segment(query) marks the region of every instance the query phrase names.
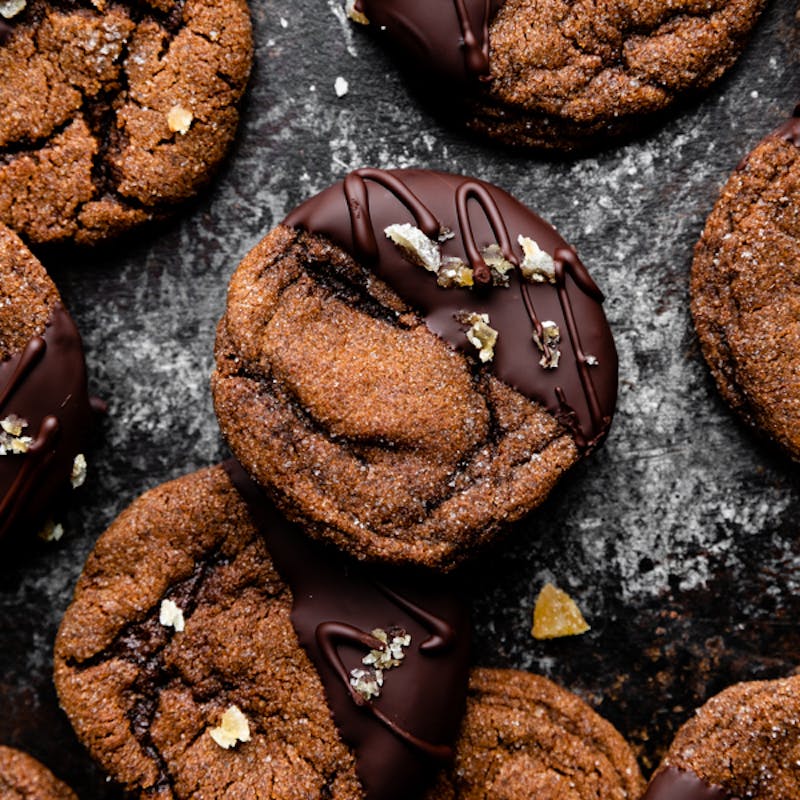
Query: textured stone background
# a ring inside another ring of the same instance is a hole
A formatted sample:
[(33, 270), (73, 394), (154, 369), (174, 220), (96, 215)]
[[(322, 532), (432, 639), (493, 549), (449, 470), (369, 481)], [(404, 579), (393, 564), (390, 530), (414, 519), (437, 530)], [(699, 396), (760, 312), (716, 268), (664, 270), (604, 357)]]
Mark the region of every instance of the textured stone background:
[[(0, 564), (0, 742), (21, 746), (44, 760), (88, 799), (119, 796), (90, 764), (57, 706), (50, 675), (52, 640), (86, 556), (105, 527), (134, 497), (155, 484), (216, 461), (224, 455), (207, 391), (215, 324), (222, 311), (227, 278), (248, 249), (300, 200), (359, 166), (427, 166), (474, 174), (510, 190), (554, 223), (576, 248), (608, 296), (607, 309), (622, 359), (619, 410), (608, 444), (573, 472), (542, 509), (527, 520), (468, 575), (476, 610), (476, 663), (540, 671), (584, 696), (631, 738), (648, 770), (682, 721), (707, 697), (736, 680), (784, 675), (796, 670), (800, 645), (800, 546), (796, 534), (800, 489), (797, 467), (738, 424), (719, 398), (699, 353), (688, 315), (687, 278), (693, 246), (722, 183), (749, 148), (787, 116), (800, 95), (799, 30), (794, 1), (772, 2), (737, 68), (709, 93), (639, 140), (588, 159), (557, 161), (508, 152), (469, 138), (427, 114), (367, 33), (346, 23), (339, 0), (253, 0), (257, 58), (237, 147), (212, 189), (173, 222), (105, 250), (42, 254), (84, 334), (93, 390), (109, 401), (111, 411), (94, 454), (82, 506), (67, 519), (65, 538)], [(549, 578), (575, 596), (593, 628), (581, 639), (539, 644), (528, 635), (533, 602), (540, 585)], [(337, 75), (349, 80), (350, 93), (338, 99), (333, 88)]]

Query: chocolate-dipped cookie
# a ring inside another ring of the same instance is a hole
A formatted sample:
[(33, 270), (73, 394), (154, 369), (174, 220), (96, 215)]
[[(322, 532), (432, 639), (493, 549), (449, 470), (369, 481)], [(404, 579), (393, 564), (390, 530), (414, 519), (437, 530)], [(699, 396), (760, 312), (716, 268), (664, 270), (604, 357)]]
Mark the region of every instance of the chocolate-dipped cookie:
[(55, 503), (83, 483), (87, 468), (85, 452), (91, 431), (93, 411), (87, 392), (86, 371), (80, 336), (73, 321), (61, 302), (57, 289), (42, 266), (14, 233), (0, 224), (0, 540), (10, 534), (30, 536), (40, 530)]
[(800, 676), (780, 680), (740, 683), (728, 688), (708, 701), (679, 730), (661, 766), (652, 779), (643, 800), (786, 800), (800, 796)]
[(76, 796), (68, 786), (56, 778), (46, 767), (30, 756), (18, 750), (0, 745), (0, 800), (77, 800)]
[(745, 421), (767, 433), (794, 458), (800, 460), (800, 118), (796, 116), (758, 145), (727, 181), (696, 247), (691, 279), (692, 311), (702, 350), (723, 397)]
[(463, 709), (467, 678), (468, 618), (445, 579), (427, 580), (415, 574), (375, 572), (368, 574), (294, 531), (234, 461), (158, 486), (134, 502), (101, 537), (87, 563), (56, 640), (55, 680), (60, 700), (82, 742), (110, 776), (138, 796), (165, 798), (242, 796), (290, 800), (397, 800), (418, 796), (433, 772), (450, 757)]
[(152, 0), (128, 4), (104, 0), (82, 0), (68, 4), (43, 0), (23, 0), (4, 4), (6, 12), (14, 12), (0, 30), (0, 219), (29, 241), (92, 243), (107, 239), (151, 219), (166, 216), (179, 203), (194, 195), (208, 180), (230, 146), (239, 119), (237, 106), (247, 82), (252, 56), (250, 20), (245, 0)]
[(644, 781), (630, 747), (612, 725), (602, 718), (578, 697), (542, 677), (514, 670), (476, 669), (471, 672), (466, 713), (454, 763), (441, 777), (434, 790), (429, 793), (430, 800), (595, 800), (639, 800), (644, 787)]
[(422, 0), (356, 0), (351, 5), (351, 18), (366, 24), (391, 45), (412, 75), (416, 75), (439, 105), (456, 100), (469, 127), (509, 144), (566, 151), (595, 146), (605, 139), (636, 132), (647, 119), (673, 105), (678, 99), (708, 87), (735, 62), (766, 0), (714, 0), (710, 2), (647, 0), (624, 3), (613, 0), (448, 0), (433, 3)]
[(240, 462), (287, 514), (313, 534), (361, 558), (448, 568), (541, 503), (564, 472), (605, 437), (615, 408), (618, 359), (602, 307), (602, 294), (575, 253), (550, 225), (503, 191), (482, 181), (431, 171), (361, 169), (298, 207), (245, 258), (230, 282), (226, 313), (219, 325), (212, 388), (221, 429)]

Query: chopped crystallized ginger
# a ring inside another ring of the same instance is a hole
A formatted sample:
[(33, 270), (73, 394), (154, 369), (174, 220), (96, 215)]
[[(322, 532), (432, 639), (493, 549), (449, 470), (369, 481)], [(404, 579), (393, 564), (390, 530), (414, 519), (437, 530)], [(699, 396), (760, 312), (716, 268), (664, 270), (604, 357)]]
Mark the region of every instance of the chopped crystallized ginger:
[(583, 634), (590, 629), (577, 605), (570, 596), (550, 583), (546, 583), (540, 592), (535, 603), (533, 618), (532, 636), (537, 639), (549, 639)]

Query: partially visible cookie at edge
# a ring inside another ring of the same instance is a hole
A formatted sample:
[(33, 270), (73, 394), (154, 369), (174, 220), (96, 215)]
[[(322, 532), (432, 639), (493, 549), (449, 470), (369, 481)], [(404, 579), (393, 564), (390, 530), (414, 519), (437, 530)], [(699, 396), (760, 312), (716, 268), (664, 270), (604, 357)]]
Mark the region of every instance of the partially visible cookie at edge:
[(764, 431), (795, 459), (800, 459), (800, 118), (795, 117), (758, 144), (729, 179), (708, 219), (695, 251), (691, 280), (692, 312), (703, 353), (723, 397), (747, 423)]
[(0, 219), (30, 243), (64, 242), (93, 243), (108, 239), (147, 221), (166, 216), (208, 182), (232, 142), (239, 120), (238, 104), (244, 91), (252, 62), (251, 25), (246, 0), (143, 0), (133, 7), (109, 0), (84, 0), (68, 6), (46, 0), (29, 0), (13, 4), (16, 14), (6, 20), (0, 42), (0, 192)]
[(617, 392), (617, 354), (602, 306), (603, 295), (576, 254), (553, 227), (501, 189), (481, 180), (428, 170), (364, 169), (355, 171), (297, 208), (248, 254), (231, 278), (225, 315), (218, 326), (212, 393), (221, 429), (238, 460), (288, 515), (312, 534), (359, 558), (450, 569), (540, 504), (565, 472), (602, 442), (611, 424)]
[(58, 519), (48, 519), (48, 513), (84, 482), (88, 468), (86, 452), (92, 431), (94, 414), (88, 394), (86, 369), (80, 335), (72, 319), (62, 303), (57, 289), (42, 266), (14, 233), (0, 223), (0, 538), (28, 539), (40, 531), (44, 537), (59, 538)]
[(748, 682), (733, 685), (709, 700), (678, 731), (659, 769), (651, 781), (644, 800), (670, 800), (676, 797), (701, 800), (786, 800), (800, 796), (800, 676), (780, 680)]
[(0, 800), (77, 800), (77, 797), (68, 786), (56, 778), (50, 771), (34, 758), (18, 750), (0, 745)]
[(362, 23), (368, 20), (374, 33), (389, 40), (411, 71), (423, 75), (424, 88), (439, 104), (447, 104), (449, 116), (464, 118), (468, 126), (507, 144), (566, 151), (594, 148), (612, 138), (638, 132), (646, 121), (713, 83), (736, 61), (765, 5), (765, 0), (678, 0), (668, 3), (658, 0), (623, 3), (612, 0), (469, 0), (465, 2), (415, 3), (404, 0), (355, 0), (351, 16)]
[(445, 772), (428, 796), (429, 800), (588, 800), (639, 800), (644, 787), (644, 781), (631, 748), (617, 730), (578, 697), (543, 677), (515, 670), (475, 669), (471, 673), (466, 714), (454, 764)]

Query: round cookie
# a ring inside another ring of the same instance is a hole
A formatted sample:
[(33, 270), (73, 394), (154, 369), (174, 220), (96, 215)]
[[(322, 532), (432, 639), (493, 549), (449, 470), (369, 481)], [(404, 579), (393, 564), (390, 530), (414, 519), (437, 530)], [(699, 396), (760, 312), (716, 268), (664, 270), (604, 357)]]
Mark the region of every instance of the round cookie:
[(77, 800), (76, 796), (68, 786), (60, 781), (40, 763), (30, 756), (20, 751), (0, 745), (0, 800), (26, 800), (30, 797), (34, 800)]
[(630, 747), (612, 725), (603, 719), (578, 697), (542, 677), (514, 670), (476, 669), (471, 672), (466, 714), (454, 764), (441, 777), (434, 791), (429, 794), (431, 800), (579, 800), (599, 798), (606, 800), (639, 800), (644, 787), (644, 781)]
[(0, 540), (12, 532), (28, 536), (40, 529), (53, 505), (84, 481), (86, 469), (85, 451), (92, 425), (93, 410), (87, 393), (86, 371), (80, 336), (46, 271), (15, 234), (0, 224)]
[(723, 397), (746, 422), (763, 430), (797, 460), (800, 455), (800, 251), (800, 118), (795, 117), (755, 148), (728, 181), (707, 222), (695, 252), (691, 278), (692, 312), (703, 352)]
[(645, 796), (645, 800), (781, 800), (800, 796), (800, 676), (780, 680), (740, 683), (728, 688), (708, 701), (679, 730)]
[(680, 0), (668, 3), (652, 0), (624, 3), (614, 0), (458, 0), (433, 3), (410, 0), (356, 0), (350, 17), (365, 23), (390, 42), (410, 70), (423, 78), (426, 89), (438, 105), (452, 97), (462, 99), (467, 126), (508, 144), (567, 151), (595, 146), (604, 139), (637, 132), (648, 117), (665, 110), (681, 98), (708, 87), (735, 62), (766, 0)]
[(157, 487), (136, 500), (102, 535), (88, 560), (58, 634), (55, 650), (55, 681), (60, 701), (82, 742), (111, 777), (139, 796), (164, 798), (213, 797), (257, 797), (278, 800), (398, 800), (418, 795), (442, 760), (452, 755), (466, 693), (469, 622), (446, 580), (427, 581), (416, 574), (372, 572), (369, 576), (291, 530), (236, 463), (229, 462)]
[(19, 11), (0, 29), (0, 109), (0, 220), (31, 242), (99, 242), (151, 219), (165, 216), (204, 185), (227, 151), (238, 124), (237, 104), (244, 91), (252, 59), (251, 26), (245, 0), (152, 0), (131, 5), (109, 0), (84, 0), (66, 5), (48, 0), (22, 0)]
[(313, 535), (361, 558), (448, 568), (541, 503), (564, 472), (605, 437), (613, 415), (617, 385), (617, 359), (600, 292), (575, 253), (550, 225), (499, 188), (478, 180), (431, 171), (361, 169), (298, 207), (247, 256), (231, 279), (226, 311), (218, 329), (212, 390), (220, 428), (237, 458), (286, 513)]

